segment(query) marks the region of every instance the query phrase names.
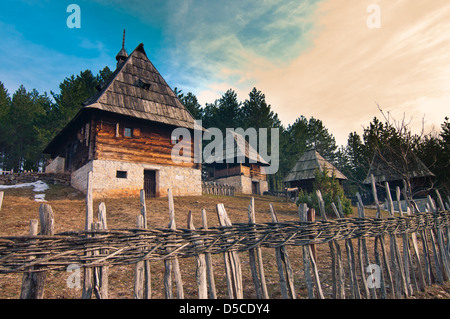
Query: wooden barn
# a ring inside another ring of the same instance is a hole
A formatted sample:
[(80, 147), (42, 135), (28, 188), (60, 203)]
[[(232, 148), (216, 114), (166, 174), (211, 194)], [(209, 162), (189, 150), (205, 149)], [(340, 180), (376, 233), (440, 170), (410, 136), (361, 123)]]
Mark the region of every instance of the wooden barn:
[(283, 180), (283, 182), (287, 188), (297, 188), (309, 193), (313, 191), (313, 182), (314, 184), (316, 170), (323, 172), (324, 168), (328, 171), (328, 175), (331, 177), (334, 171), (335, 178), (339, 181), (341, 187), (347, 177), (343, 174), (329, 162), (322, 157), (317, 151), (317, 150), (313, 148), (304, 152), (294, 166)]
[(221, 145), (224, 154), (218, 155), (214, 154), (214, 161), (209, 159), (205, 159), (206, 164), (209, 176), (209, 180), (219, 183), (234, 186), (236, 193), (261, 195), (268, 191), (268, 183), (264, 168), (270, 165), (245, 139), (245, 137), (231, 130), (227, 132), (233, 135), (234, 147), (227, 149), (226, 145)]
[(433, 184), (433, 179), (435, 176), (428, 168), (414, 153), (410, 153), (404, 158), (400, 155), (386, 149), (382, 149), (375, 152), (366, 178), (362, 184), (371, 185), (371, 175), (373, 175), (377, 186), (381, 190), (377, 191), (382, 201), (385, 197), (385, 182), (388, 182), (393, 196), (391, 197), (395, 198), (395, 190), (397, 186), (403, 189), (403, 181), (407, 176), (410, 180), (412, 191), (412, 195), (416, 197), (423, 197), (427, 195)]
[[(174, 195), (202, 195), (201, 178), (201, 164), (194, 163), (194, 140), (176, 141), (172, 138), (173, 129), (182, 127), (188, 129), (193, 137), (196, 121), (183, 105), (146, 55), (143, 44), (139, 44), (129, 56), (123, 46), (116, 57), (117, 67), (112, 75), (98, 90), (96, 94), (86, 101), (81, 109), (65, 128), (50, 142), (43, 152), (51, 155), (52, 161), (45, 170), (49, 172), (67, 172), (71, 174), (71, 184), (74, 188), (86, 191), (88, 172), (93, 171), (93, 192), (95, 197), (137, 195), (141, 189), (145, 189), (147, 196), (152, 197), (166, 196), (168, 187), (172, 189)], [(178, 142), (191, 149), (190, 158), (180, 164), (183, 154), (178, 158), (172, 158), (172, 149)]]

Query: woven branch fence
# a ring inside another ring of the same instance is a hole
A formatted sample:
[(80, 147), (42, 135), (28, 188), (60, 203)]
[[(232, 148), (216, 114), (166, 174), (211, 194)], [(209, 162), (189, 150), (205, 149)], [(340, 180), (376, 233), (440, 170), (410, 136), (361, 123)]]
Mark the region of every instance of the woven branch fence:
[[(165, 265), (164, 284), (166, 298), (174, 298), (172, 291), (172, 275), (176, 285), (177, 298), (184, 298), (183, 284), (178, 258), (193, 258), (197, 261), (196, 276), (199, 298), (217, 298), (211, 255), (223, 253), (229, 298), (244, 298), (240, 257), (244, 254), (249, 256), (251, 273), (257, 298), (270, 298), (264, 273), (264, 263), (261, 252), (262, 248), (275, 249), (281, 298), (297, 298), (296, 283), (288, 253), (289, 247), (298, 246), (302, 249), (304, 278), (309, 298), (324, 298), (318, 264), (319, 258), (315, 246), (328, 244), (331, 258), (332, 298), (399, 298), (408, 297), (434, 283), (441, 283), (450, 279), (450, 212), (446, 210), (439, 193), (437, 203), (430, 197), (426, 212), (415, 212), (413, 202), (407, 212), (400, 211), (398, 217), (394, 217), (392, 198), (388, 198), (389, 218), (365, 218), (364, 206), (358, 202), (358, 218), (344, 218), (340, 203), (333, 205), (334, 220), (327, 217), (322, 200), (320, 207), (321, 219), (315, 220), (314, 211), (302, 203), (299, 207), (299, 221), (279, 222), (273, 206), (269, 205), (272, 223), (256, 223), (253, 198), (248, 208), (249, 223), (231, 223), (224, 206), (220, 204), (216, 206), (220, 227), (208, 227), (204, 209), (202, 213), (203, 228), (194, 229), (192, 213), (188, 217), (188, 227), (184, 229), (176, 226), (172, 192), (168, 192), (170, 224), (168, 228), (147, 228), (147, 222), (144, 191), (141, 191), (141, 210), (135, 229), (107, 229), (105, 209), (103, 202), (99, 207), (98, 222), (93, 222), (92, 197), (88, 187), (85, 230), (53, 234), (53, 219), (51, 207), (43, 203), (40, 208), (41, 231), (37, 231), (37, 219), (30, 222), (30, 236), (15, 236), (0, 237), (0, 274), (13, 273), (23, 273), (21, 298), (42, 298), (46, 272), (53, 270), (65, 270), (71, 265), (80, 265), (84, 271), (83, 298), (108, 298), (108, 269), (113, 266), (135, 264), (134, 298), (151, 298), (150, 269), (152, 262), (163, 260)], [(374, 240), (374, 253), (370, 255), (367, 248), (367, 240)], [(389, 236), (389, 254), (385, 240)], [(346, 259), (343, 252), (345, 246)], [(352, 247), (357, 242), (357, 248)]]

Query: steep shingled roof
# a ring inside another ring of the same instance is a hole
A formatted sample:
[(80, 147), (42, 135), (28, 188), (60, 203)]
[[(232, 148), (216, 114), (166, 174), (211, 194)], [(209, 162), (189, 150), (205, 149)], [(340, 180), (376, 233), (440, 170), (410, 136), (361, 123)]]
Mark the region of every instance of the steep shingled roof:
[(194, 129), (194, 125), (195, 119), (182, 104), (169, 86), (148, 58), (141, 43), (116, 70), (110, 78), (102, 87), (100, 91), (84, 103), (84, 108), (92, 108), (133, 117), (185, 128)]
[(237, 163), (239, 156), (244, 156), (243, 160), (248, 163), (252, 163), (259, 164), (265, 166), (271, 165), (246, 141), (245, 137), (231, 130), (227, 130), (227, 134), (231, 134), (233, 139), (234, 147), (232, 148), (227, 145), (228, 142), (226, 138), (221, 142), (217, 149), (223, 149), (223, 154), (215, 154), (208, 158), (204, 159), (205, 163), (209, 163), (216, 162), (218, 163), (230, 161), (233, 163)]
[(315, 179), (315, 173), (317, 168), (322, 172), (325, 166), (331, 178), (333, 171), (337, 179), (345, 180), (348, 178), (344, 175), (336, 168), (330, 163), (323, 158), (315, 149), (310, 149), (305, 151), (295, 165), (288, 174), (283, 180), (283, 182), (288, 182), (304, 180)]

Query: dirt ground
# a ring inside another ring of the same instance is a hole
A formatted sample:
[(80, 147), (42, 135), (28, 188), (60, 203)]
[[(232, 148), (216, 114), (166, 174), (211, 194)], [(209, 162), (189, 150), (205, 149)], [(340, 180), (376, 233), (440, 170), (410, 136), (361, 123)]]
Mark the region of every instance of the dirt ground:
[[(196, 197), (175, 197), (174, 201), (177, 227), (185, 228), (189, 211), (194, 214), (194, 222), (196, 229), (201, 227), (201, 209), (206, 209), (209, 226), (219, 226), (215, 208), (218, 203), (223, 203), (232, 222), (248, 222), (247, 210), (251, 197), (242, 194), (234, 197), (204, 195)], [(5, 194), (0, 214), (0, 236), (20, 236), (28, 234), (30, 220), (39, 218), (39, 207), (41, 203), (35, 201), (32, 188), (3, 190)], [(85, 221), (85, 202), (84, 195), (70, 187), (53, 185), (45, 192), (47, 203), (51, 205), (54, 213), (55, 233), (66, 231), (83, 229)], [(102, 201), (106, 204), (108, 228), (135, 228), (136, 217), (139, 213), (139, 198), (109, 198), (102, 200), (94, 200), (94, 208)], [(273, 203), (280, 221), (291, 221), (298, 220), (297, 207), (294, 203), (286, 203), (280, 198), (265, 196), (255, 196), (256, 222), (270, 222), (269, 203)], [(116, 299), (133, 299), (134, 265), (111, 267), (109, 277), (109, 297)], [(76, 299), (81, 297), (81, 288), (68, 288), (67, 281), (71, 273), (62, 271), (51, 271), (47, 273), (44, 298), (52, 299)], [(277, 268), (274, 249), (263, 248), (262, 251), (269, 296), (274, 299), (281, 298)], [(288, 246), (289, 257), (293, 271), (297, 298), (308, 298), (304, 277), (301, 247)], [(167, 198), (147, 199), (148, 223), (150, 227), (167, 227), (169, 220)], [(326, 298), (332, 298), (331, 278), (331, 262), (328, 245), (317, 245), (318, 267), (322, 287)], [(195, 276), (196, 261), (192, 258), (180, 259), (180, 265), (186, 298), (197, 298), (197, 290)], [(22, 274), (2, 274), (0, 278), (0, 299), (17, 299), (20, 295)], [(164, 267), (163, 262), (151, 262), (152, 298), (164, 299)], [(213, 264), (218, 298), (228, 298), (222, 255), (213, 255)], [(428, 287), (425, 292), (417, 292), (409, 298), (418, 299), (450, 299), (450, 283)], [(256, 298), (251, 277), (248, 254), (240, 253), (244, 284), (244, 298)], [(367, 240), (369, 251), (373, 251), (373, 240)], [(345, 255), (344, 244), (341, 245), (343, 256)], [(365, 212), (369, 215), (373, 213), (369, 210)], [(347, 296), (351, 295), (347, 286)]]

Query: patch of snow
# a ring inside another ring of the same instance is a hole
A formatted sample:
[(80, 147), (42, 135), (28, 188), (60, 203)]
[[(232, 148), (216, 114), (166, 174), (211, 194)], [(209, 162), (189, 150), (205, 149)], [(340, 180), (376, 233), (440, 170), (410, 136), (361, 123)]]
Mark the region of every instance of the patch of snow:
[(35, 194), (35, 201), (42, 202), (46, 202), (44, 198), (45, 198), (45, 193), (41, 193), (49, 189), (49, 186), (44, 182), (40, 181), (36, 181), (36, 182), (29, 183), (25, 183), (13, 185), (0, 185), (0, 191), (1, 189), (22, 188), (29, 187), (33, 187), (33, 191), (40, 194)]

